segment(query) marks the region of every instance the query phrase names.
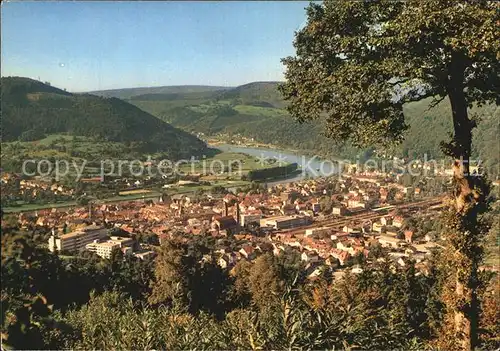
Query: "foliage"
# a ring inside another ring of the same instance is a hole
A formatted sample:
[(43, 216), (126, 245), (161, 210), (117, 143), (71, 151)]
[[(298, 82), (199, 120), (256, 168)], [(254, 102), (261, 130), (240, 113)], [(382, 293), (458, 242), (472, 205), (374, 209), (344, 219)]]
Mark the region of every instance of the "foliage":
[(8, 229), (2, 226), (2, 292), (2, 332), (7, 340), (7, 344), (14, 348), (31, 349), (39, 349), (43, 346), (55, 349), (61, 347), (54, 344), (61, 342), (58, 335), (67, 329), (64, 324), (54, 324), (53, 311), (63, 311), (86, 303), (92, 290), (100, 292), (114, 289), (135, 300), (144, 300), (146, 294), (149, 295), (149, 282), (152, 278), (152, 269), (151, 262), (130, 259), (117, 261), (102, 260), (98, 257), (91, 255), (80, 256), (75, 258), (63, 259), (37, 246), (33, 235)]
[[(252, 309), (235, 309), (228, 314), (224, 320), (218, 321), (203, 313), (195, 317), (175, 308), (169, 309), (163, 307), (152, 309), (136, 304), (114, 293), (107, 293), (101, 296), (93, 296), (89, 304), (81, 309), (69, 312), (64, 318), (77, 332), (73, 338), (69, 338), (65, 347), (75, 348), (125, 348), (132, 347), (178, 349), (211, 348), (264, 349), (292, 349), (353, 348), (363, 345), (363, 348), (405, 347), (409, 344), (405, 336), (401, 337), (396, 326), (390, 326), (383, 322), (383, 317), (373, 313), (373, 308), (382, 312), (380, 307), (370, 307), (374, 302), (374, 297), (370, 300), (348, 297), (344, 290), (330, 290), (334, 294), (331, 301), (338, 300), (325, 308), (310, 310), (296, 287), (289, 286), (273, 303), (274, 313), (264, 315)], [(349, 292), (358, 286), (355, 279), (350, 278)], [(349, 302), (351, 307), (343, 304)]]
[[(435, 339), (443, 309), (439, 293), (443, 279), (432, 264), (429, 275), (418, 274), (411, 260), (402, 269), (392, 266), (387, 256), (381, 252), (382, 263), (363, 267), (363, 273), (357, 275), (346, 272), (342, 279), (331, 282), (326, 276), (310, 281), (299, 274), (304, 268), (299, 256), (288, 253), (276, 257), (270, 254), (262, 254), (254, 263), (241, 260), (231, 272), (213, 265), (209, 253), (214, 251), (214, 240), (208, 237), (184, 241), (175, 240), (164, 243), (155, 266), (127, 260), (117, 255), (110, 260), (104, 260), (87, 253), (67, 262), (41, 249), (36, 249), (26, 235), (15, 236), (10, 232), (4, 235), (2, 245), (2, 288), (2, 331), (12, 348), (86, 349), (228, 349), (396, 349), (421, 350)], [(492, 289), (486, 289), (481, 300), (485, 307), (481, 322), (484, 331), (481, 341), (485, 346), (496, 346), (495, 323), (496, 300)], [(152, 291), (148, 286), (153, 279)], [(77, 298), (81, 290), (82, 299)]]
[(204, 145), (200, 140), (163, 122), (130, 104), (116, 98), (103, 98), (87, 94), (71, 94), (63, 91), (26, 78), (14, 77), (4, 77), (1, 82), (2, 86), (2, 123), (3, 141), (43, 139), (43, 135), (61, 133), (90, 137), (100, 140), (134, 144), (135, 149), (144, 152), (166, 151), (172, 159), (187, 157), (204, 151)]
[[(115, 293), (106, 293), (100, 296), (92, 296), (88, 305), (67, 313), (63, 319), (77, 332), (67, 339), (66, 348), (127, 348), (131, 346), (144, 348), (211, 349), (229, 348), (242, 349), (325, 349), (340, 348), (385, 349), (390, 348), (421, 349), (425, 329), (412, 330), (412, 326), (421, 323), (420, 317), (425, 316), (424, 309), (427, 297), (428, 279), (424, 277), (415, 277), (410, 267), (406, 274), (392, 273), (388, 270), (376, 276), (373, 271), (358, 277), (348, 275), (343, 282), (330, 285), (315, 285), (323, 286), (324, 304), (313, 309), (309, 305), (310, 292), (295, 281), (283, 287), (271, 300), (266, 296), (267, 305), (233, 309), (222, 321), (201, 312), (195, 316), (176, 306), (169, 308), (163, 306), (153, 309), (126, 299)], [(273, 264), (263, 256), (264, 267), (273, 269)], [(269, 275), (265, 270), (257, 276)], [(272, 284), (275, 278), (266, 281)], [(267, 306), (264, 312), (261, 306)]]
[(284, 166), (269, 167), (269, 168), (254, 170), (249, 171), (247, 175), (247, 179), (251, 181), (255, 181), (264, 180), (269, 178), (273, 178), (286, 177), (298, 170), (297, 169), (298, 165), (296, 163), (292, 163)]
[[(299, 121), (317, 119), (323, 111), (327, 113), (328, 133), (336, 140), (352, 139), (355, 144), (363, 146), (402, 140), (403, 133), (408, 127), (404, 120), (403, 104), (434, 96), (438, 101), (450, 93), (446, 89), (449, 84), (447, 75), (442, 73), (454, 68), (449, 65), (459, 56), (465, 60), (468, 77), (465, 82), (469, 89), (465, 97), (471, 107), (474, 101), (481, 103), (497, 98), (498, 63), (495, 59), (497, 45), (495, 41), (495, 5), (486, 2), (464, 5), (446, 1), (427, 1), (423, 7), (418, 0), (402, 3), (330, 1), (323, 5), (313, 4), (307, 8), (308, 20), (306, 27), (297, 32), (294, 44), (298, 55), (284, 59), (287, 81), (280, 88), (286, 99), (290, 101), (288, 109)], [(469, 28), (473, 23), (481, 27), (480, 31), (463, 31), (459, 28)], [(483, 86), (478, 85), (482, 77), (487, 81)], [(450, 27), (449, 22), (456, 23), (456, 27)], [(435, 13), (434, 17), (429, 17), (428, 13)]]
[(248, 289), (252, 297), (252, 301), (263, 314), (268, 313), (270, 308), (276, 304), (277, 299), (279, 299), (283, 292), (283, 282), (279, 278), (278, 266), (274, 262), (274, 257), (270, 254), (266, 254), (257, 258), (250, 271), (248, 278)]
[(477, 270), (482, 260), (481, 236), (487, 231), (479, 216), (488, 209), (487, 199), (489, 188), (485, 177), (472, 174), (470, 164), (472, 160), (472, 131), (478, 124), (478, 118), (470, 113), (472, 107), (500, 103), (500, 59), (499, 3), (486, 1), (460, 2), (446, 0), (393, 2), (384, 1), (354, 2), (345, 0), (311, 4), (307, 9), (308, 20), (306, 26), (295, 34), (296, 56), (282, 59), (286, 66), (285, 83), (279, 88), (289, 102), (288, 111), (299, 121), (326, 118), (328, 134), (335, 140), (342, 142), (348, 140), (361, 147), (378, 145), (386, 147), (402, 141), (408, 126), (405, 119), (403, 105), (431, 97), (433, 107), (446, 98), (450, 102), (453, 133), (450, 141), (440, 143), (444, 155), (454, 158), (452, 191), (448, 210), (446, 241), (447, 245), (446, 270), (450, 273), (443, 291), (443, 299), (447, 307), (447, 314), (441, 335), (441, 347), (447, 348), (458, 342), (460, 349), (474, 349), (478, 341), (478, 320), (479, 312), (478, 293), (482, 283)]
[[(150, 97), (134, 96), (129, 102), (177, 127), (191, 132), (209, 135), (223, 134), (237, 139), (239, 135), (253, 139), (257, 142), (275, 145), (281, 147), (298, 149), (304, 152), (313, 152), (323, 156), (347, 158), (352, 160), (358, 157), (362, 158), (368, 149), (356, 148), (349, 143), (338, 145), (325, 135), (326, 118), (322, 115), (316, 120), (298, 124), (284, 108), (286, 104), (278, 91), (278, 83), (254, 83), (223, 92), (225, 101), (219, 98), (219, 92), (204, 92), (202, 97), (187, 93), (181, 93), (163, 98), (161, 95), (155, 96), (153, 102)], [(391, 150), (394, 156), (405, 157), (435, 159), (440, 157), (441, 153), (438, 141), (451, 132), (453, 128), (451, 120), (442, 118), (452, 113), (450, 103), (446, 99), (434, 106), (432, 97), (419, 101), (403, 104), (405, 122), (408, 126), (405, 141)], [(498, 175), (500, 161), (497, 151), (500, 146), (498, 139), (498, 110), (494, 104), (488, 104), (481, 106), (474, 105), (470, 112), (481, 120), (474, 134), (474, 144), (473, 157), (481, 160), (490, 174)], [(214, 106), (230, 106), (238, 113), (230, 116), (218, 115)]]
[(201, 261), (201, 256), (209, 252), (208, 248), (202, 244), (191, 247), (187, 244), (177, 240), (169, 240), (161, 246), (156, 262), (154, 279), (151, 285), (152, 289), (149, 303), (169, 306), (195, 313), (199, 311), (207, 311), (219, 316), (224, 313), (227, 302), (223, 296), (226, 292), (228, 276), (224, 275), (220, 267), (209, 260)]

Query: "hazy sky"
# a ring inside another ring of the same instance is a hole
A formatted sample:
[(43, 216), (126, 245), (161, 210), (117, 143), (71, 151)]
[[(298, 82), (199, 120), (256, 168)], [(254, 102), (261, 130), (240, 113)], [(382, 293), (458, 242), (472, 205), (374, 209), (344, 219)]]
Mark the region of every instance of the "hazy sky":
[(295, 31), (305, 23), (305, 8), (309, 2), (144, 2), (2, 2), (1, 34), (2, 55), (1, 76), (25, 76), (50, 82), (55, 86), (72, 91), (83, 91), (141, 86), (180, 85), (191, 84), (235, 86), (253, 81), (281, 80), (283, 69), (279, 59), (294, 53), (292, 43)]

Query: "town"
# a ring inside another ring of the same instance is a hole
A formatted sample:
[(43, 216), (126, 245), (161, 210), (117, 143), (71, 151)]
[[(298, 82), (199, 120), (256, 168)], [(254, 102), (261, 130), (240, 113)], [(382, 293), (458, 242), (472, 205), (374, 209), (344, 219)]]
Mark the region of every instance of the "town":
[(3, 350), (461, 350), (500, 350), (500, 221), (500, 129), (499, 1), (328, 1), (110, 2), (7, 1), (2, 4), (1, 141), (0, 197), (2, 280), (0, 337)]
[[(271, 252), (276, 256), (295, 249), (305, 265), (308, 277), (313, 278), (325, 270), (336, 275), (347, 269), (357, 272), (362, 271), (358, 263), (370, 261), (380, 256), (381, 250), (386, 251), (393, 264), (404, 266), (408, 260), (414, 260), (422, 271), (426, 271), (426, 260), (440, 243), (437, 217), (442, 207), (442, 196), (437, 195), (422, 182), (414, 186), (404, 186), (400, 176), (380, 173), (349, 172), (337, 177), (307, 179), (267, 187), (262, 184), (237, 192), (165, 194), (153, 199), (107, 203), (90, 202), (87, 206), (62, 209), (53, 208), (18, 214), (19, 224), (24, 228), (36, 226), (50, 229), (50, 234), (45, 247), (52, 252), (69, 256), (87, 251), (109, 260), (116, 251), (142, 259), (153, 259), (162, 241), (175, 238), (188, 240), (194, 236), (209, 236), (217, 238), (216, 261), (222, 269), (231, 269), (240, 260), (252, 261), (264, 252)], [(237, 242), (236, 248), (231, 238)]]

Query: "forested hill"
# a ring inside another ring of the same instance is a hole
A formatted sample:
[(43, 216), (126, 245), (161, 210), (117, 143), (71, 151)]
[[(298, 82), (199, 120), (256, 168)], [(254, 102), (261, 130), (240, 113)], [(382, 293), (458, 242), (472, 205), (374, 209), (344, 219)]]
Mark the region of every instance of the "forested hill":
[[(284, 109), (286, 105), (277, 89), (279, 82), (255, 82), (230, 89), (221, 90), (216, 87), (212, 90), (180, 92), (139, 94), (131, 97), (128, 101), (175, 126), (191, 132), (201, 132), (207, 135), (214, 135), (220, 133), (232, 135), (239, 134), (263, 143), (267, 143), (341, 157), (353, 158), (370, 154), (370, 150), (360, 150), (347, 146), (340, 147), (333, 145), (332, 141), (321, 134), (324, 129), (320, 122), (297, 124)], [(405, 116), (410, 128), (403, 143), (395, 152), (396, 156), (422, 157), (426, 153), (428, 158), (439, 159), (443, 157), (439, 147), (440, 141), (447, 140), (452, 130), (450, 106), (448, 101), (444, 100), (434, 108), (429, 108), (431, 99), (405, 105)], [(474, 141), (474, 157), (484, 160), (491, 173), (498, 174), (499, 156), (498, 151), (500, 146), (498, 141), (500, 112), (495, 104), (472, 108), (471, 114), (480, 118), (479, 127), (475, 130)]]
[(173, 158), (188, 157), (193, 154), (198, 154), (205, 149), (205, 145), (201, 140), (186, 132), (176, 128), (129, 103), (117, 98), (105, 98), (87, 94), (72, 94), (32, 79), (19, 77), (3, 77), (1, 81), (2, 127), (2, 141), (29, 141), (43, 139), (46, 135), (57, 134), (63, 134), (90, 137), (96, 140), (120, 142), (135, 145), (137, 150), (145, 152), (165, 152)]
[(175, 94), (198, 93), (207, 92), (222, 91), (231, 88), (220, 86), (192, 85), (185, 85), (181, 86), (171, 86), (149, 87), (126, 88), (122, 89), (115, 89), (95, 91), (89, 92), (91, 94), (106, 97), (116, 97), (122, 99), (128, 99), (138, 95), (155, 94)]

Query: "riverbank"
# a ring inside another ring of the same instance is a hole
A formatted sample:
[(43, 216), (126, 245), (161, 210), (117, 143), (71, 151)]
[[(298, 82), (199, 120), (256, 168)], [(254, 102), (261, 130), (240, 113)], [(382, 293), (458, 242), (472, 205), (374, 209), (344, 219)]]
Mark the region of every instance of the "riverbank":
[[(323, 160), (313, 156), (308, 156), (302, 153), (294, 153), (287, 150), (279, 149), (260, 148), (226, 144), (209, 144), (210, 147), (218, 149), (222, 152), (213, 158), (226, 162), (233, 159), (244, 159), (243, 171), (248, 171), (254, 169), (260, 169), (272, 166), (272, 164), (266, 164), (266, 160), (274, 159), (281, 164), (297, 163), (299, 167), (298, 171), (291, 174), (287, 177), (282, 177), (264, 180), (259, 183), (271, 186), (302, 180), (308, 177), (331, 175), (338, 173), (338, 167), (336, 170), (334, 160)], [(150, 199), (159, 197), (162, 193), (166, 193), (170, 195), (179, 194), (193, 193), (198, 190), (205, 191), (209, 191), (213, 188), (218, 186), (228, 189), (234, 189), (251, 184), (251, 182), (238, 179), (230, 180), (220, 180), (210, 185), (199, 185), (182, 187), (176, 186), (168, 189), (150, 188), (150, 192), (139, 194), (119, 195), (97, 200), (101, 203), (115, 203), (129, 201), (137, 201)], [(28, 212), (45, 209), (60, 208), (71, 208), (79, 206), (75, 201), (69, 201), (67, 202), (45, 204), (27, 204), (1, 208), (6, 213)], [(199, 171), (198, 167), (202, 167), (204, 163), (200, 163), (194, 170)], [(185, 171), (189, 171), (187, 164)], [(321, 169), (322, 174), (317, 174)]]
[[(262, 142), (249, 141), (245, 139), (241, 142), (237, 143), (233, 143), (215, 138), (210, 138), (205, 141), (209, 147), (214, 148), (218, 148), (218, 146), (230, 145), (235, 147), (250, 148), (262, 149), (271, 150), (276, 150), (287, 153), (294, 154), (300, 154), (305, 156), (312, 157), (316, 156), (318, 159), (325, 160), (330, 160), (335, 162), (342, 161), (345, 163), (348, 161), (340, 157), (337, 157), (330, 155), (323, 154), (313, 150), (296, 149), (288, 147), (282, 145), (261, 143)], [(350, 159), (349, 162), (353, 162)]]
[(217, 144), (208, 146), (215, 147), (224, 152), (234, 152), (248, 154), (261, 160), (276, 159), (278, 163), (284, 164), (289, 163), (297, 163), (300, 173), (291, 177), (275, 181), (269, 180), (265, 183), (271, 184), (288, 183), (288, 182), (301, 180), (307, 177), (331, 176), (339, 173), (339, 164), (336, 160), (326, 159), (320, 159), (317, 155), (309, 156), (302, 153), (291, 153), (285, 150), (250, 147), (230, 144)]

